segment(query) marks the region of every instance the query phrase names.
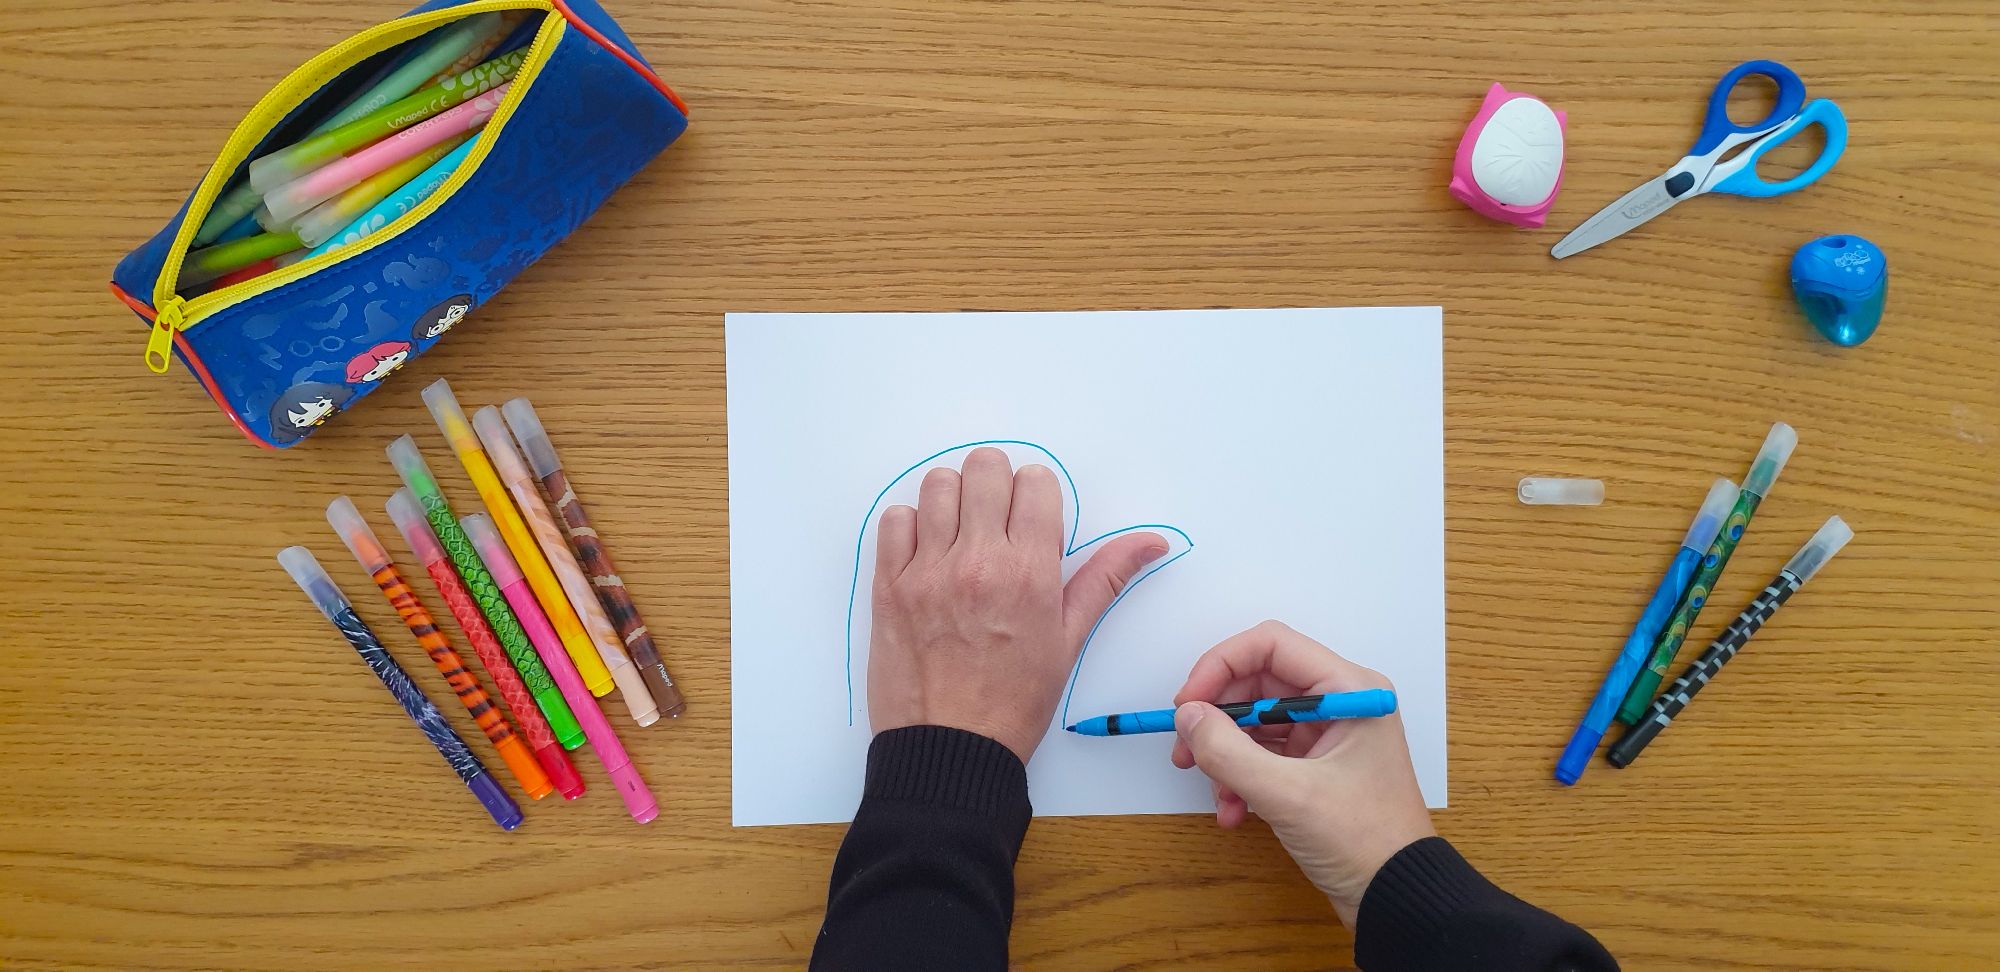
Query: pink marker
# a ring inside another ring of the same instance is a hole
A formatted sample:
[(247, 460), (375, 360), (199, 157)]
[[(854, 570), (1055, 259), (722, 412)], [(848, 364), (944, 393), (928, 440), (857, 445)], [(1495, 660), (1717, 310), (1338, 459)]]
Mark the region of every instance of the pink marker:
[(460, 523), (551, 674), (633, 818), (640, 823), (651, 822), (658, 814), (657, 802), (631, 762), (610, 725), (583, 682), (492, 521), (484, 514), (471, 514), (461, 518)]
[(399, 131), (346, 156), (334, 160), (266, 193), (264, 202), (273, 220), (288, 225), (302, 214), (364, 180), (464, 132), (479, 129), (488, 122), (511, 87), (511, 81), (422, 122)]

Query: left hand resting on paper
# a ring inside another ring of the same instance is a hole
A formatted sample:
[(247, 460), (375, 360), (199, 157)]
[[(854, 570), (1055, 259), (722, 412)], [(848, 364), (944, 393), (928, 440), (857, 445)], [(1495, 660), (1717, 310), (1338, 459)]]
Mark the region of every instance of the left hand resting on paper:
[(1138, 532), (1108, 540), (1065, 586), (1061, 579), (1064, 550), (1062, 496), (1056, 475), (1044, 465), (1026, 465), (1016, 474), (1003, 451), (983, 447), (968, 454), (961, 473), (944, 467), (931, 469), (922, 481), (917, 507), (891, 506), (879, 521), (868, 682), (870, 718), (874, 732), (915, 725), (939, 725), (972, 731), (1001, 742), (1026, 763), (1047, 730), (1088, 630), (1139, 570), (1168, 551), (1164, 538)]

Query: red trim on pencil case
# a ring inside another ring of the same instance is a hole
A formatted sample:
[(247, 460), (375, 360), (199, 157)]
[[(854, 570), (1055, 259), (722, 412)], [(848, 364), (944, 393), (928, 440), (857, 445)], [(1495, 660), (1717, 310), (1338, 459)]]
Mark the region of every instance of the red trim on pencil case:
[[(691, 113), (688, 105), (650, 68), (581, 18), (562, 0), (551, 0), (553, 6), (573, 26), (634, 70), (659, 91), (686, 117)], [(209, 371), (180, 331), (173, 334), (174, 344), (217, 406), (235, 427), (247, 438), (262, 448), (276, 451), (277, 447), (254, 433), (240, 416), (226, 402)], [(151, 306), (131, 296), (113, 281), (108, 284), (112, 294), (151, 324), (158, 313)]]
[[(211, 374), (180, 332), (172, 334), (175, 345), (192, 371), (221, 411), (244, 436), (262, 448), (276, 451), (277, 447), (256, 435), (236, 412), (227, 405)], [(131, 296), (114, 281), (109, 283), (111, 293), (148, 322), (153, 323), (157, 313), (151, 306)]]
[(561, 13), (569, 23), (639, 73), (652, 85), (658, 89), (685, 116), (691, 114), (687, 104), (649, 67), (586, 22), (571, 10), (563, 0), (551, 0), (555, 9)]

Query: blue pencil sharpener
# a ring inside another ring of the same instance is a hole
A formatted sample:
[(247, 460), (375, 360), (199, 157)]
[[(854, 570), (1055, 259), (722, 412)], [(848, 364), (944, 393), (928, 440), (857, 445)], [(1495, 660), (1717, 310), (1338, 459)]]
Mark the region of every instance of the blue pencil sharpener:
[(1800, 247), (1790, 263), (1790, 279), (1795, 299), (1817, 331), (1840, 346), (1851, 347), (1865, 342), (1877, 329), (1884, 307), (1888, 277), (1886, 257), (1876, 245), (1858, 235), (1838, 234), (1819, 238)]

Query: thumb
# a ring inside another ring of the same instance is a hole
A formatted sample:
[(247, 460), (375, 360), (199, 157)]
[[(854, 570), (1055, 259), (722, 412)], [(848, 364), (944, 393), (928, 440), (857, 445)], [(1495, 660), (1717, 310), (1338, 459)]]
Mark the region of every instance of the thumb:
[(1182, 704), (1175, 712), (1176, 733), (1192, 754), (1195, 764), (1212, 780), (1235, 792), (1254, 807), (1262, 800), (1279, 791), (1290, 760), (1266, 749), (1211, 703), (1195, 701)]
[(1093, 627), (1142, 569), (1166, 553), (1169, 548), (1165, 538), (1153, 533), (1134, 533), (1110, 539), (1073, 575), (1064, 589), (1063, 620), (1065, 633), (1072, 650), (1078, 649)]

